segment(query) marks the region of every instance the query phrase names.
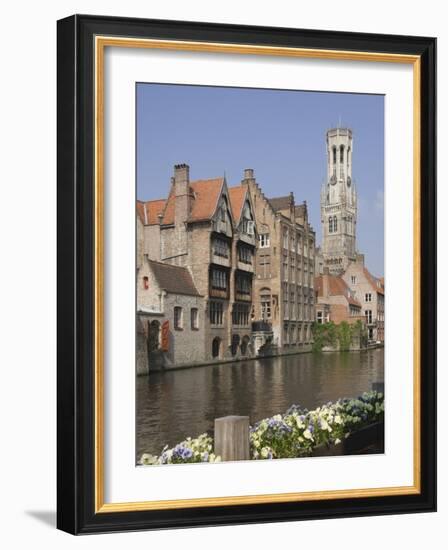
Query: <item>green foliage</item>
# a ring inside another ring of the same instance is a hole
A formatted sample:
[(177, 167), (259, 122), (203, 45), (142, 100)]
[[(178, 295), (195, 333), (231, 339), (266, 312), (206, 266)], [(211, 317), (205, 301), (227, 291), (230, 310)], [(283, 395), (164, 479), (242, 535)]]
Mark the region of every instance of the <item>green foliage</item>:
[(323, 324), (313, 323), (312, 328), (313, 336), (314, 340), (313, 349), (315, 351), (321, 351), (323, 347), (336, 347), (338, 342), (337, 333), (337, 326), (332, 322)]
[(358, 320), (355, 324), (350, 324), (344, 321), (337, 325), (333, 322), (321, 324), (317, 323), (313, 323), (312, 329), (314, 338), (313, 351), (321, 352), (324, 347), (328, 347), (345, 351), (349, 351), (354, 342), (355, 338), (358, 338), (361, 347), (365, 347), (367, 343), (367, 334), (362, 322)]

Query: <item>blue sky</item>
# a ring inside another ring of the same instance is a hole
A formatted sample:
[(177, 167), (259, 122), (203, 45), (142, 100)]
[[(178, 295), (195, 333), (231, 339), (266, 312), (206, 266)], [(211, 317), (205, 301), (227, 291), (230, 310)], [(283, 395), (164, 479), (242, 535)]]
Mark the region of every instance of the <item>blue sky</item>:
[(316, 231), (317, 243), (321, 242), (320, 213), (320, 187), (326, 176), (326, 156), (325, 131), (340, 124), (353, 129), (353, 175), (358, 191), (358, 219), (357, 248), (366, 255), (366, 264), (375, 276), (384, 274), (384, 96), (357, 94), (212, 87), (141, 83), (137, 85), (137, 197), (141, 200), (164, 198), (168, 192), (174, 164), (189, 163), (191, 179), (210, 178), (226, 175), (228, 186), (240, 184), (244, 168), (253, 168), (257, 179), (267, 197), (281, 196), (293, 191), (297, 202), (307, 201), (311, 223)]

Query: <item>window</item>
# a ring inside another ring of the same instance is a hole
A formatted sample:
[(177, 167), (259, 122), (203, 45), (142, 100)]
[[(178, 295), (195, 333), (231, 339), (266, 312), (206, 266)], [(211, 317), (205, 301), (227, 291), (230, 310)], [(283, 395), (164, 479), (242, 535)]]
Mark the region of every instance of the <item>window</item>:
[(248, 219), (243, 219), (242, 228), (242, 232), (248, 235), (254, 235), (254, 223), (252, 220)]
[(237, 274), (236, 279), (236, 289), (237, 293), (244, 294), (251, 294), (252, 283), (250, 275)]
[(225, 223), (227, 219), (226, 213), (226, 209), (225, 205), (222, 205), (220, 214), (221, 222), (223, 222)]
[(249, 323), (250, 306), (247, 304), (235, 304), (232, 311), (232, 321), (233, 325), (248, 325)]
[(365, 313), (366, 320), (367, 324), (372, 324), (373, 320), (372, 310), (366, 310)]
[(259, 262), (260, 268), (258, 276), (260, 276), (260, 274), (262, 278), (267, 278), (270, 274), (270, 254), (260, 254), (259, 258)]
[(329, 233), (332, 233), (333, 231), (333, 218), (334, 217), (330, 216), (328, 221), (329, 223)]
[(285, 230), (283, 232), (283, 247), (284, 249), (288, 249), (288, 232), (289, 231)]
[(365, 302), (371, 302), (372, 300), (372, 294), (370, 293), (366, 293), (365, 296)]
[(199, 328), (198, 309), (196, 308), (191, 308), (191, 329), (194, 330), (198, 330)]
[(291, 252), (295, 252), (296, 243), (294, 235), (292, 233), (290, 241), (290, 248)]
[(245, 246), (240, 246), (238, 249), (238, 258), (240, 262), (247, 264), (251, 264), (252, 262), (252, 251), (249, 247)]
[(337, 216), (334, 216), (333, 219), (333, 232), (337, 232), (337, 224), (338, 226), (337, 220)]
[(212, 269), (211, 276), (211, 285), (213, 289), (224, 290), (228, 289), (227, 288), (227, 275), (226, 271), (218, 269)]
[(261, 319), (263, 320), (270, 319), (271, 317), (271, 300), (270, 295), (263, 295), (260, 297), (261, 311)]
[(214, 239), (213, 242), (213, 253), (218, 256), (226, 258), (230, 257), (229, 256), (229, 246), (228, 242), (223, 239)]
[(317, 323), (319, 324), (323, 324), (323, 311), (317, 311)]
[(353, 276), (352, 274), (351, 279), (351, 284), (354, 284), (352, 285), (356, 284), (356, 276)]
[(333, 146), (333, 164), (336, 164), (336, 148), (337, 147)]
[(145, 289), (145, 290), (149, 288), (149, 278), (146, 276), (144, 276), (143, 279), (143, 289)]
[(284, 281), (288, 281), (288, 261), (287, 256), (288, 255), (284, 254), (283, 259), (283, 279)]
[(178, 306), (174, 307), (174, 328), (177, 330), (182, 330), (183, 326), (183, 316), (182, 307), (176, 307)]
[(221, 302), (215, 301), (211, 301), (209, 305), (209, 313), (210, 321), (211, 325), (222, 325), (223, 321), (223, 303)]
[(259, 237), (259, 247), (262, 248), (266, 248), (270, 247), (270, 235), (268, 234), (260, 234)]
[(341, 145), (340, 148), (340, 163), (343, 163), (344, 161), (344, 145)]

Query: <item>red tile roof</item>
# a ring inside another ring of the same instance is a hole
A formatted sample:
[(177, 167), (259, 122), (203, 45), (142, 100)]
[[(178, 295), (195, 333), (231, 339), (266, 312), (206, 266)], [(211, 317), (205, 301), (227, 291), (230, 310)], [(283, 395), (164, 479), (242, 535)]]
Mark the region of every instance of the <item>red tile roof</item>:
[(364, 269), (364, 274), (367, 279), (376, 292), (380, 294), (384, 295), (384, 278), (383, 280), (375, 278), (364, 266), (363, 271)]
[(157, 199), (159, 200), (145, 201), (147, 202), (137, 201), (137, 213), (139, 217), (144, 225), (154, 225), (159, 223), (158, 215), (162, 213), (165, 206), (166, 201), (163, 199)]
[(350, 304), (361, 307), (361, 305), (352, 295), (349, 287), (341, 277), (332, 275), (321, 275), (316, 277), (315, 276), (314, 287), (320, 297), (326, 297), (323, 294), (323, 278), (324, 276), (328, 277), (328, 290), (330, 296), (344, 296)]
[[(208, 220), (214, 215), (224, 182), (224, 177), (205, 180), (198, 180), (190, 182), (190, 189), (191, 193), (190, 204), (190, 214), (188, 220), (189, 222)], [(172, 186), (163, 214), (162, 225), (174, 225), (175, 201), (174, 190)]]
[(199, 180), (191, 182), (190, 186), (193, 192), (194, 197), (192, 204), (189, 221), (200, 221), (210, 219), (215, 213), (222, 188), (224, 184), (224, 177), (206, 180)]
[(195, 296), (200, 296), (195, 286), (191, 275), (187, 268), (158, 262), (151, 260), (148, 261), (158, 285), (168, 293)]
[(247, 192), (247, 186), (240, 185), (228, 189), (229, 193), (230, 203), (233, 217), (237, 225), (240, 219)]

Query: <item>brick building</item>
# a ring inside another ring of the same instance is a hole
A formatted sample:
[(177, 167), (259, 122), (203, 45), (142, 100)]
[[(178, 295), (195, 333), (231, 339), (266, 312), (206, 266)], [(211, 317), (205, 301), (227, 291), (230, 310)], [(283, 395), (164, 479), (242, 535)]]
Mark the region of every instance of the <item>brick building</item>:
[[(205, 361), (204, 344), (205, 325), (204, 318), (203, 298), (198, 292), (187, 268), (149, 260), (145, 254), (137, 271), (137, 336), (138, 340), (137, 373), (142, 374), (152, 370), (185, 365), (200, 364)], [(142, 331), (146, 340), (146, 358), (142, 355), (141, 336)]]
[(384, 295), (385, 289), (384, 282), (384, 278), (377, 278), (372, 275), (364, 265), (364, 255), (358, 253), (355, 261), (351, 263), (341, 277), (350, 288), (356, 298), (361, 303), (362, 314), (365, 318), (369, 340), (373, 342), (384, 342), (384, 321), (385, 317), (384, 302)]
[(186, 269), (191, 276), (198, 293), (202, 297), (203, 331), (203, 340), (194, 335), (195, 346), (202, 350), (203, 363), (223, 359), (249, 356), (253, 353), (250, 345), (252, 296), (256, 242), (256, 229), (251, 198), (247, 188), (243, 186), (228, 188), (225, 178), (190, 181), (188, 165), (182, 164), (175, 167), (170, 190), (167, 199), (137, 203), (137, 266), (140, 258), (145, 255), (152, 260)]
[(345, 321), (351, 324), (359, 320), (364, 321), (361, 303), (355, 298), (354, 294), (344, 280), (339, 276), (331, 275), (328, 268), (324, 268), (324, 273), (315, 277), (316, 307), (316, 322), (320, 324), (330, 322), (337, 324)]
[(268, 199), (263, 193), (260, 186), (256, 181), (252, 169), (246, 169), (241, 184), (249, 190), (255, 214), (255, 220), (258, 233), (258, 241), (253, 298), (253, 319), (267, 322), (272, 325), (274, 336), (274, 344), (283, 352), (295, 352), (309, 350), (312, 342), (311, 325), (314, 319), (314, 267), (315, 233), (308, 221), (308, 215), (306, 203), (296, 205), (293, 192), (287, 196)]

